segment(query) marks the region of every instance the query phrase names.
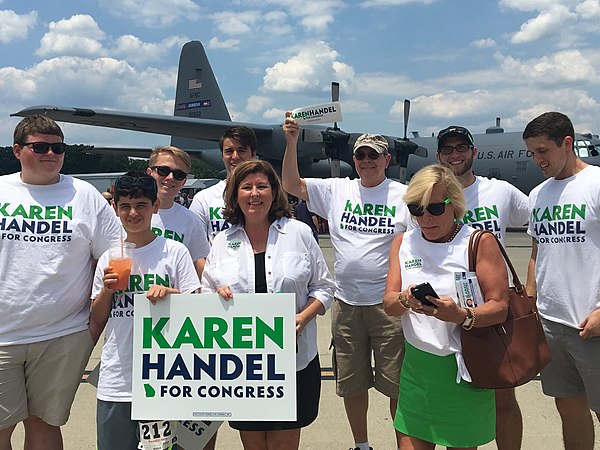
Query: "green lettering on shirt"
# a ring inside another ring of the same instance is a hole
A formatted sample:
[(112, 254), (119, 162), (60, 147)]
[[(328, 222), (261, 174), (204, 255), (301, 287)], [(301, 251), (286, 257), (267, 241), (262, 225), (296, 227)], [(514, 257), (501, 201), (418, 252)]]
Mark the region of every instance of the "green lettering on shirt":
[(221, 220), (223, 219), (220, 213), (221, 207), (209, 207), (209, 220), (217, 219)]
[(382, 204), (374, 204), (366, 203), (362, 205), (358, 204), (354, 205), (352, 204), (351, 200), (347, 200), (344, 207), (344, 212), (350, 212), (354, 214), (364, 216), (362, 215), (379, 216), (388, 216), (395, 217), (396, 213), (396, 206), (389, 207), (388, 205)]
[(539, 208), (534, 208), (532, 212), (533, 222), (560, 220), (573, 220), (578, 217), (581, 219), (585, 220), (586, 212), (586, 204), (577, 205), (573, 204), (565, 204), (563, 205), (555, 205), (551, 207)]
[(19, 216), (28, 219), (46, 220), (67, 218), (73, 220), (73, 207), (68, 205), (67, 209), (57, 205), (46, 206), (32, 205), (26, 206), (19, 204), (12, 208), (10, 202), (0, 204), (0, 215), (7, 217), (15, 217)]
[(151, 229), (155, 235), (159, 236), (163, 236), (168, 239), (183, 243), (184, 241), (184, 234), (180, 234), (172, 230), (167, 229), (163, 230), (157, 227), (152, 227)]

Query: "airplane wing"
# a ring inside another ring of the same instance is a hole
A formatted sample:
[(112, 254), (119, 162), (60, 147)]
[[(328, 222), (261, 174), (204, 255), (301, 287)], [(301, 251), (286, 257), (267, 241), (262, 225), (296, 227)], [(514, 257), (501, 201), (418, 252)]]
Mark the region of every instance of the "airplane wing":
[(10, 116), (26, 117), (36, 114), (46, 115), (56, 121), (120, 129), (173, 136), (177, 136), (212, 141), (218, 141), (223, 132), (231, 126), (240, 125), (252, 128), (258, 137), (267, 137), (273, 133), (274, 126), (257, 124), (232, 122), (227, 120), (208, 119), (161, 115), (80, 108), (43, 105), (28, 107)]

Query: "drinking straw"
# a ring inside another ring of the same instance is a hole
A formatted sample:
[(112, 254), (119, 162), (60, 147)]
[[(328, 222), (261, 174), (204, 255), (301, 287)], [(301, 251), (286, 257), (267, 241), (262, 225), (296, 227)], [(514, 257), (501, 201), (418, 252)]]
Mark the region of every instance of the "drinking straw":
[(124, 257), (124, 250), (123, 231), (123, 227), (120, 227), (120, 255), (122, 260)]

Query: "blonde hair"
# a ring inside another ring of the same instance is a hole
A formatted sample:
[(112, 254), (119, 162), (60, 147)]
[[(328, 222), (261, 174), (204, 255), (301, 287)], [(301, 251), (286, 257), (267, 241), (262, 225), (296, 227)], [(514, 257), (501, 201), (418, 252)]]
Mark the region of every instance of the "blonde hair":
[(441, 183), (445, 188), (447, 197), (450, 199), (453, 206), (455, 219), (462, 219), (467, 210), (466, 203), (462, 186), (460, 182), (450, 169), (439, 164), (422, 167), (412, 178), (403, 199), (406, 204), (419, 204), (425, 208), (430, 202), (431, 195), (432, 191), (436, 185)]
[(160, 146), (154, 148), (151, 153), (149, 159), (149, 165), (154, 166), (156, 161), (160, 155), (165, 154), (169, 154), (178, 159), (183, 163), (185, 172), (189, 174), (191, 171), (191, 158), (188, 153), (181, 149), (177, 147), (173, 146)]

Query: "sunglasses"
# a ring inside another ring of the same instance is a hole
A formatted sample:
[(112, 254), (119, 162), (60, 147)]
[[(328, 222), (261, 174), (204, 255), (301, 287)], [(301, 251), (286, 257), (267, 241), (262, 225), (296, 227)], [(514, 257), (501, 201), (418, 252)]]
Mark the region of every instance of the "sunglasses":
[(39, 154), (45, 154), (48, 152), (48, 148), (52, 150), (54, 154), (62, 154), (66, 152), (67, 146), (66, 144), (61, 142), (59, 143), (35, 142), (26, 142), (28, 143), (19, 144), (23, 147), (29, 146), (33, 151), (34, 153)]
[(160, 176), (165, 177), (172, 173), (174, 179), (179, 181), (183, 180), (187, 177), (187, 173), (181, 170), (177, 169), (172, 169), (167, 166), (150, 166), (151, 169), (156, 171)]
[(443, 155), (449, 155), (455, 150), (460, 153), (463, 153), (469, 151), (472, 147), (471, 145), (467, 144), (460, 144), (456, 146), (445, 146), (439, 149), (438, 151)]
[(407, 204), (410, 214), (416, 217), (420, 217), (424, 215), (425, 208), (432, 216), (438, 216), (443, 215), (445, 211), (446, 205), (451, 203), (451, 199), (448, 198), (443, 201), (445, 202), (435, 203), (431, 203), (425, 207), (424, 209), (422, 205), (416, 204)]
[(125, 175), (118, 178), (115, 183), (115, 187), (118, 189), (130, 189), (136, 187), (146, 190), (149, 189), (153, 191), (153, 192), (157, 192), (157, 188), (156, 183), (154, 179), (150, 177), (134, 177)]
[(367, 156), (369, 160), (377, 160), (380, 156), (381, 154), (375, 151), (370, 151), (367, 153), (363, 151), (359, 150), (357, 150), (354, 154), (355, 159), (359, 161), (360, 161), (364, 160)]

